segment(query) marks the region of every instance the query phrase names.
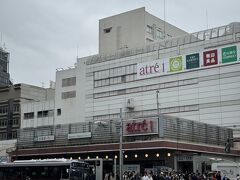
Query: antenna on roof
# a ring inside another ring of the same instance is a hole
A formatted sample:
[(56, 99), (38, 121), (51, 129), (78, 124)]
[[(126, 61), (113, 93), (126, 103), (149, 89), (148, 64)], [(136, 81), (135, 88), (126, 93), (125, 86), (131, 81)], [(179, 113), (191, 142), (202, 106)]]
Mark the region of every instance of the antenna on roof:
[(208, 12), (206, 8), (206, 24), (208, 30)]
[(1, 45), (0, 43), (0, 48), (2, 48), (2, 31), (1, 33), (1, 43), (0, 41)]
[(165, 0), (164, 1), (164, 41), (166, 36), (165, 33), (166, 35), (165, 24), (166, 20), (165, 13)]
[(78, 59), (78, 51), (79, 45), (77, 45), (77, 61)]

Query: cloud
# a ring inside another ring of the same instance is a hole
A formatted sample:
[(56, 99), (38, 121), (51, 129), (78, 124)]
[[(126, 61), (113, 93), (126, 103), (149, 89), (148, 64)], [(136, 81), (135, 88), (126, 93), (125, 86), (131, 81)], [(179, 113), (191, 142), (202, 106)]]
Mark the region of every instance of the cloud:
[[(49, 80), (55, 80), (55, 72), (56, 68), (61, 67), (65, 68), (69, 66), (73, 66), (76, 61), (77, 51), (77, 46), (79, 57), (98, 53), (98, 20), (110, 16), (145, 6), (148, 12), (158, 17), (163, 18), (163, 0), (156, 0), (148, 1), (138, 0), (124, 1), (120, 0), (104, 1), (100, 1), (94, 0), (90, 1), (76, 0), (20, 0), (1, 0), (0, 13), (0, 23), (1, 21), (0, 31), (3, 35), (3, 39), (6, 43), (7, 49), (11, 54), (10, 63), (10, 72), (15, 84), (20, 82), (32, 84), (41, 86), (41, 82), (48, 84)], [(207, 23), (206, 10), (208, 13), (208, 21), (209, 27), (214, 27), (227, 24), (233, 21), (239, 21), (239, 17), (238, 8), (240, 4), (238, 0), (221, 1), (215, 0), (210, 1), (206, 0), (199, 1), (195, 0), (173, 0), (169, 1), (165, 1), (166, 19), (168, 22), (189, 32), (193, 32), (206, 29)]]

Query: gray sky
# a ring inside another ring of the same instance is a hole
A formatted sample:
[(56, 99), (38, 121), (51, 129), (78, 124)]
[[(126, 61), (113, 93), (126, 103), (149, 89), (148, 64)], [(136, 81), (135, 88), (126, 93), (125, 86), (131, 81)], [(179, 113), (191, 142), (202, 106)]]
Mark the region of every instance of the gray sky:
[[(65, 68), (73, 66), (76, 61), (77, 51), (78, 46), (78, 57), (93, 55), (98, 53), (98, 20), (110, 16), (145, 6), (148, 12), (162, 19), (163, 19), (163, 0), (132, 0), (128, 1), (124, 0), (111, 0), (106, 1), (96, 0), (6, 0), (0, 0), (0, 30), (7, 49), (11, 53), (10, 62), (10, 74), (14, 83), (24, 83), (41, 86), (43, 82), (45, 87), (49, 87), (49, 80), (55, 81), (55, 76), (56, 68)], [(225, 25), (231, 22), (240, 22), (240, 0), (166, 0), (166, 21), (188, 32), (196, 32), (207, 28), (207, 21), (209, 28)], [(208, 20), (206, 15), (208, 14)]]

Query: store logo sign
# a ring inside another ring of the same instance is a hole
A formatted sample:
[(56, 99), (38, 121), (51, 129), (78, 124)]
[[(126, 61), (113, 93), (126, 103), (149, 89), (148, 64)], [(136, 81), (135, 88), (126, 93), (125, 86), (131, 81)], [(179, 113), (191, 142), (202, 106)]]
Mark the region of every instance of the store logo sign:
[(199, 57), (199, 53), (195, 53), (195, 54), (186, 55), (186, 69), (200, 68), (199, 67), (199, 60), (200, 62)]
[(230, 47), (222, 48), (222, 63), (225, 63), (237, 61), (237, 48), (236, 46), (232, 46)]
[(126, 136), (146, 135), (153, 134), (158, 134), (158, 119), (153, 119), (146, 118), (142, 119), (128, 120), (123, 122), (123, 135)]
[(217, 49), (215, 50), (207, 51), (203, 52), (203, 62), (204, 66), (209, 66), (218, 64), (218, 58)]
[(155, 61), (154, 61), (142, 63), (137, 64), (137, 79), (147, 78), (157, 76), (162, 75), (166, 73), (166, 64), (164, 60), (157, 60)]
[(169, 60), (170, 68), (170, 72), (173, 72), (182, 71), (183, 67), (182, 62), (182, 56), (177, 56), (179, 57), (170, 58)]

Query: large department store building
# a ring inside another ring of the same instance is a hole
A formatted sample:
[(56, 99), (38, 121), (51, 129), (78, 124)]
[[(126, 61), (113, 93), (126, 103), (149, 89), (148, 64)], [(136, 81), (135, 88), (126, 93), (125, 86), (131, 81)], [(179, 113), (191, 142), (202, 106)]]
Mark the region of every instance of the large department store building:
[[(43, 112), (40, 104), (26, 103), (22, 108), (21, 122), (22, 128), (19, 133), (17, 150), (12, 155), (20, 159), (29, 158), (69, 157), (80, 158), (96, 158), (94, 157), (118, 158), (119, 144), (120, 116), (123, 120), (123, 136), (124, 164), (133, 165), (138, 169), (158, 167), (167, 167), (178, 170), (197, 170), (202, 171), (207, 170), (214, 158), (229, 161), (239, 161), (240, 150), (236, 143), (231, 142), (231, 150), (228, 154), (224, 150), (224, 146), (228, 138), (233, 138), (240, 127), (240, 23), (234, 23), (224, 26), (189, 34), (147, 13), (144, 8), (142, 8), (100, 20), (99, 25), (99, 54), (78, 59), (74, 68), (56, 72), (55, 102), (49, 108), (55, 109), (51, 116), (47, 112), (42, 116), (37, 112)], [(31, 113), (33, 118), (24, 118), (27, 113)], [(135, 34), (134, 28), (139, 30)], [(45, 107), (44, 111), (48, 111)]]

